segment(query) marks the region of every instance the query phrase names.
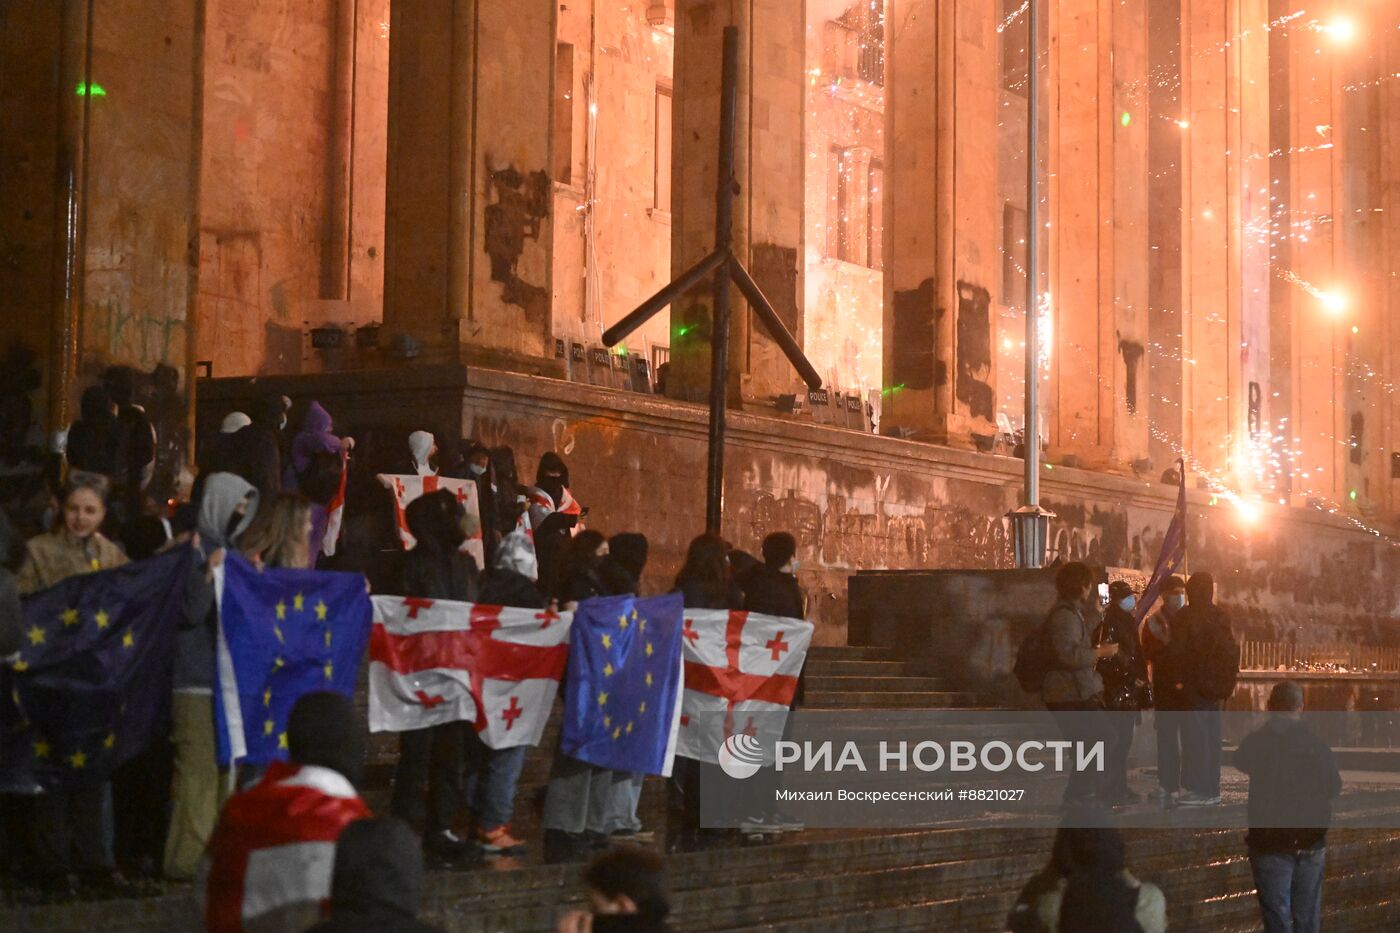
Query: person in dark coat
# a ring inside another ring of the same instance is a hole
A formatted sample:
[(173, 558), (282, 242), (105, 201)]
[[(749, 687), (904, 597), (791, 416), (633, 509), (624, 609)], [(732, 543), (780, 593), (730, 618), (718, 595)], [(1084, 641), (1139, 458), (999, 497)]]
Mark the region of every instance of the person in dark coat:
[(117, 408), (104, 386), (91, 386), (82, 393), (80, 404), (80, 417), (71, 426), (67, 434), (66, 455), (69, 466), (73, 469), (99, 474), (112, 478), (118, 470), (117, 464), (120, 428), (117, 416)]
[(590, 910), (570, 912), (558, 925), (558, 933), (669, 933), (671, 928), (667, 921), (671, 909), (664, 861), (657, 853), (631, 846), (619, 846), (595, 857), (584, 871), (583, 879)]
[(1150, 666), (1153, 692), (1153, 720), (1157, 751), (1157, 786), (1155, 794), (1161, 797), (1163, 808), (1175, 808), (1177, 795), (1181, 789), (1182, 746), (1184, 741), (1184, 713), (1189, 707), (1185, 695), (1184, 640), (1177, 631), (1176, 619), (1185, 606), (1185, 579), (1178, 575), (1171, 575), (1162, 586), (1162, 607), (1149, 617), (1142, 628), (1141, 639), (1144, 657)]
[(491, 469), (495, 484), (494, 499), (498, 525), (502, 530), (503, 535), (527, 521), (524, 517), (528, 510), (529, 500), (525, 489), (521, 487), (513, 449), (508, 446), (498, 446), (490, 449)]
[(601, 533), (593, 530), (585, 530), (574, 536), (567, 546), (556, 577), (553, 595), (558, 601), (561, 608), (570, 609), (583, 600), (604, 595), (606, 591), (600, 575), (600, 568), (609, 551), (608, 542)]
[(255, 487), (262, 498), (269, 500), (282, 489), (282, 434), (286, 421), (286, 408), (280, 395), (268, 395), (258, 400), (249, 410), (250, 424), (240, 429), (232, 436), (239, 456), (234, 471)]
[(1125, 866), (1125, 848), (1121, 834), (1114, 828), (1061, 828), (1056, 832), (1049, 864), (1026, 882), (1005, 924), (1012, 933), (1161, 933), (1167, 929), (1166, 903), (1161, 890), (1154, 884), (1139, 881)]
[(608, 552), (598, 571), (607, 595), (640, 594), (640, 580), (648, 557), (649, 545), (645, 536), (639, 533), (620, 533), (608, 539)]
[(1137, 686), (1147, 678), (1146, 663), (1139, 640), (1135, 616), (1136, 594), (1125, 580), (1115, 580), (1109, 587), (1109, 605), (1094, 637), (1097, 644), (1117, 644), (1120, 650), (1112, 657), (1099, 660), (1097, 668), (1104, 685), (1104, 700), (1113, 741), (1109, 744), (1104, 776), (1103, 792), (1106, 802), (1111, 805), (1129, 804), (1141, 798), (1128, 787), (1127, 762), (1136, 726), (1139, 721)]
[[(454, 862), (474, 853), (472, 847), (452, 830), (461, 791), (461, 768), (465, 723), (454, 722), (400, 733), (400, 757), (395, 777), (391, 809), (396, 816), (424, 826), (423, 845), (426, 852), (443, 862)], [(451, 491), (439, 490), (414, 499), (405, 510), (405, 521), (418, 544), (404, 556), (401, 590), (405, 596), (473, 602), (478, 598), (478, 575), (474, 559), (459, 549), (466, 536), (462, 524), (462, 508)]]
[(537, 584), (538, 568), (532, 543), (523, 530), (516, 530), (505, 536), (496, 549), (494, 564), (484, 579), (479, 598), (482, 604), (507, 607), (544, 609), (548, 603)]
[(796, 554), (797, 546), (795, 538), (787, 532), (776, 532), (767, 536), (762, 543), (763, 561), (754, 565), (737, 578), (744, 595), (744, 607), (746, 611), (795, 619), (805, 619), (805, 598), (795, 575), (798, 565)]
[(513, 523), (502, 527), (496, 506), (496, 482), (489, 450), (482, 444), (471, 441), (463, 441), (463, 448), (459, 463), (452, 469), (443, 471), (444, 475), (472, 480), (477, 487), (479, 520), (487, 566), (492, 566), (495, 546), (504, 534), (515, 527)]
[(732, 578), (727, 558), (728, 547), (724, 539), (712, 532), (695, 537), (689, 545), (685, 561), (676, 578), (674, 588), (682, 592), (686, 609), (717, 609), (740, 610), (744, 608), (744, 594)]
[(309, 933), (437, 933), (440, 928), (419, 921), (424, 883), (423, 859), (412, 830), (399, 819), (383, 818), (356, 820), (343, 829), (336, 845), (331, 887), (329, 918), (310, 928)]
[(1238, 670), (1238, 649), (1232, 635), (1229, 619), (1215, 602), (1215, 583), (1210, 573), (1198, 572), (1191, 576), (1186, 586), (1188, 605), (1178, 618), (1177, 628), (1183, 640), (1183, 660), (1186, 677), (1184, 690), (1191, 710), (1187, 722), (1183, 777), (1186, 790), (1177, 800), (1181, 806), (1211, 806), (1220, 804), (1221, 742), (1221, 709), (1233, 690)]
[(1332, 802), (1341, 792), (1342, 782), (1332, 750), (1327, 743), (1310, 731), (1300, 718), (1304, 700), (1303, 689), (1295, 681), (1282, 681), (1273, 687), (1267, 705), (1271, 715), (1264, 726), (1244, 738), (1235, 753), (1232, 763), (1249, 777), (1248, 820), (1250, 828), (1246, 837), (1265, 933), (1315, 933), (1319, 928), (1327, 833), (1330, 825)]
[(123, 521), (144, 511), (145, 491), (153, 474), (156, 450), (156, 434), (151, 421), (145, 411), (136, 401), (136, 372), (128, 366), (112, 366), (104, 372), (103, 383), (113, 403), (117, 406), (118, 434), (119, 439), (117, 469), (114, 475), (114, 503), (118, 505), (119, 518)]

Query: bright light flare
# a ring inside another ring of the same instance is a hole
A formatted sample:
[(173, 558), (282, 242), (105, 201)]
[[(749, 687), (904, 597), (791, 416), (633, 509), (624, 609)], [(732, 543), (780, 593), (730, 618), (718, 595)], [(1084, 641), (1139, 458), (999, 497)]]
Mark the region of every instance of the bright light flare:
[(1349, 43), (1356, 37), (1357, 27), (1353, 19), (1344, 15), (1339, 15), (1322, 25), (1320, 31), (1326, 34), (1335, 42), (1341, 44)]
[(1335, 316), (1344, 312), (1348, 306), (1348, 299), (1344, 293), (1337, 291), (1325, 291), (1319, 293), (1317, 297), (1327, 312)]

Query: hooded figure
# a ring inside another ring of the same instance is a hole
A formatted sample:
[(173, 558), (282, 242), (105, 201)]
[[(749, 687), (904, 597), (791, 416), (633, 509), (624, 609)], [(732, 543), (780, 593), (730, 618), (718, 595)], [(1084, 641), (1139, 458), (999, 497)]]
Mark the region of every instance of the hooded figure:
[(260, 497), (258, 490), (243, 477), (230, 473), (213, 473), (205, 484), (199, 507), (197, 526), (202, 546), (207, 553), (216, 549), (231, 547), (237, 538), (250, 524), (256, 512)]
[(311, 482), (310, 474), (318, 459), (332, 458), (339, 459), (344, 445), (341, 438), (332, 433), (333, 422), (329, 413), (318, 402), (314, 401), (309, 404), (302, 427), (292, 442), (290, 463), (284, 476), (284, 485), (300, 491), (314, 499), (313, 491), (306, 488)]
[(311, 928), (310, 933), (433, 933), (439, 929), (416, 920), (420, 908), (424, 883), (423, 859), (419, 841), (408, 825), (398, 819), (365, 819), (350, 823), (342, 832), (336, 846), (331, 888), (330, 918)]
[(69, 465), (74, 469), (101, 474), (110, 478), (114, 477), (118, 469), (119, 425), (112, 400), (107, 390), (101, 386), (91, 386), (83, 392), (80, 404), (80, 417), (70, 428), (67, 435), (66, 452)]
[(412, 458), (412, 465), (414, 473), (421, 476), (434, 475), (438, 472), (430, 463), (430, 459), (436, 450), (436, 442), (433, 434), (422, 430), (413, 432), (409, 435), (408, 444)]
[(280, 436), (281, 426), (285, 420), (285, 410), (281, 396), (264, 396), (251, 408), (250, 423), (234, 435), (234, 445), (238, 453), (237, 473), (257, 488), (261, 496), (268, 497), (280, 490), (282, 461)]
[(648, 557), (649, 547), (646, 537), (639, 533), (621, 533), (609, 539), (609, 553), (604, 559), (599, 571), (607, 595), (640, 594), (640, 579)]
[(226, 435), (234, 434), (252, 423), (252, 419), (246, 413), (239, 411), (234, 411), (225, 416), (221, 424), (220, 433)]
[(412, 596), (473, 602), (478, 598), (478, 571), (473, 558), (459, 549), (466, 536), (462, 524), (462, 507), (453, 493), (447, 490), (439, 490), (421, 496), (409, 503), (405, 510), (405, 521), (417, 542), (415, 547), (404, 555), (402, 586), (405, 593)]
[(523, 530), (516, 530), (502, 538), (495, 551), (493, 566), (481, 589), (480, 599), (483, 604), (520, 608), (545, 608), (546, 602), (536, 583), (538, 576), (538, 564), (533, 544)]

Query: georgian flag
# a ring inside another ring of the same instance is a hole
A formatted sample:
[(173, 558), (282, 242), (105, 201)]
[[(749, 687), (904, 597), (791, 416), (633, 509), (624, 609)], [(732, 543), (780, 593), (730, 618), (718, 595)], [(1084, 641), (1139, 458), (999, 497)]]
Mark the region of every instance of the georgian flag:
[(807, 621), (738, 611), (686, 609), (682, 633), (684, 670), (684, 685), (677, 755), (717, 763), (720, 746), (732, 734), (745, 733), (757, 737), (769, 754), (779, 740), (815, 627)]
[(444, 477), (438, 475), (378, 474), (377, 479), (395, 496), (397, 528), (404, 548), (411, 551), (416, 545), (416, 539), (407, 528), (405, 510), (409, 503), (427, 493), (443, 489), (452, 491), (467, 512), (469, 533), (460, 550), (471, 554), (477, 562), (478, 569), (486, 569), (476, 480)]
[(335, 555), (343, 523), (348, 467), (348, 452), (342, 447), (340, 478), (337, 491), (326, 507), (327, 513), (327, 524), (322, 543), (322, 552), (327, 558)]
[(565, 670), (572, 614), (396, 596), (375, 596), (373, 625), (370, 639), (369, 722), (371, 731), (407, 731), (454, 721), (470, 721), (486, 745), (497, 749), (538, 744)]

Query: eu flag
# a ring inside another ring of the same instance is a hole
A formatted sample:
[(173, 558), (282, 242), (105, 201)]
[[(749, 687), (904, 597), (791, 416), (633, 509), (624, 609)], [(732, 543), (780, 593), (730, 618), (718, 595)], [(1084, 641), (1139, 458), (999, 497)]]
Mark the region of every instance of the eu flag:
[(1141, 625), (1148, 613), (1154, 606), (1162, 588), (1170, 576), (1179, 572), (1185, 565), (1187, 544), (1186, 523), (1186, 495), (1185, 464), (1183, 459), (1179, 461), (1180, 479), (1176, 509), (1165, 534), (1158, 560), (1148, 584), (1136, 607), (1136, 622)]
[(236, 554), (230, 554), (218, 574), (220, 631), (217, 663), (216, 716), (219, 763), (243, 760), (257, 765), (286, 759), (288, 750), (286, 724), (292, 706), (305, 693), (328, 690), (352, 697), (359, 665), (368, 641), (372, 610), (363, 575), (309, 570), (257, 569)]
[(560, 748), (565, 754), (594, 765), (622, 771), (670, 775), (680, 710), (683, 599), (679, 593), (645, 599), (624, 596), (584, 600), (575, 611), (565, 683), (565, 706)]
[(175, 635), (194, 552), (187, 546), (111, 570), (71, 577), (23, 599), (23, 650), (0, 673), (0, 787), (15, 789), (36, 783), (45, 787), (73, 787), (104, 782), (119, 766), (169, 729)]

